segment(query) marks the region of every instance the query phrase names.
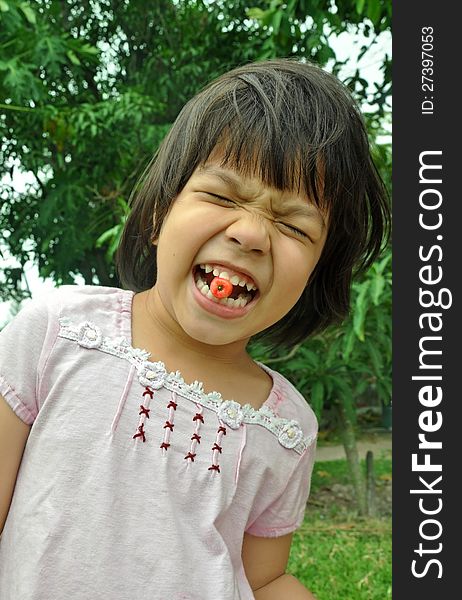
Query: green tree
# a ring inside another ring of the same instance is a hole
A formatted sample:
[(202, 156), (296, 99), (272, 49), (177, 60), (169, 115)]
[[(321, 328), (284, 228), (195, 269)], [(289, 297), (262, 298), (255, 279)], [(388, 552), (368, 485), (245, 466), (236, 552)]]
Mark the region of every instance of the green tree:
[[(390, 30), (391, 4), (388, 0), (244, 0), (159, 0), (153, 3), (146, 0), (0, 0), (0, 121), (1, 148), (0, 173), (1, 189), (0, 228), (3, 232), (2, 246), (23, 265), (29, 259), (36, 261), (41, 277), (52, 277), (57, 284), (72, 283), (79, 273), (87, 283), (117, 285), (113, 256), (128, 209), (128, 198), (139, 176), (184, 103), (206, 82), (232, 67), (248, 61), (279, 56), (301, 56), (328, 67), (340, 77), (345, 63), (336, 59), (332, 37), (346, 31), (366, 39), (359, 53), (364, 56), (376, 45), (382, 33)], [(274, 361), (311, 400), (320, 416), (324, 406), (336, 406), (361, 508), (363, 498), (353, 435), (355, 399), (363, 392), (377, 393), (384, 402), (389, 399), (390, 365), (390, 260), (384, 258), (353, 289), (353, 315), (343, 328), (332, 329), (298, 347), (288, 358), (256, 347), (254, 351), (269, 362)], [(390, 58), (384, 54), (380, 67), (384, 81), (371, 86), (358, 70), (344, 79), (363, 107), (372, 141), (378, 140), (388, 118), (391, 89)], [(19, 299), (28, 294), (22, 283), (22, 268), (0, 268), (0, 299)], [(378, 162), (387, 183), (390, 178), (390, 149), (387, 145), (374, 144)], [(31, 174), (32, 180), (23, 192), (14, 189), (9, 179), (15, 169)]]

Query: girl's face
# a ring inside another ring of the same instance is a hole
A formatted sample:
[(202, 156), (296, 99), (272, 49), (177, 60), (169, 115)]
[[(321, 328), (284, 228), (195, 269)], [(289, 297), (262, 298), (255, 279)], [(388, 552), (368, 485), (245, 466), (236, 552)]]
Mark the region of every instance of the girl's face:
[[(157, 243), (157, 278), (155, 289), (166, 313), (189, 338), (208, 345), (224, 345), (242, 341), (244, 348), (250, 337), (276, 323), (295, 305), (306, 285), (320, 257), (327, 235), (326, 217), (305, 196), (268, 187), (258, 178), (245, 176), (233, 170), (221, 166), (219, 161), (211, 160), (196, 169), (174, 202), (163, 224)], [(217, 301), (210, 291), (210, 284), (215, 274), (229, 280), (233, 286), (232, 299)]]

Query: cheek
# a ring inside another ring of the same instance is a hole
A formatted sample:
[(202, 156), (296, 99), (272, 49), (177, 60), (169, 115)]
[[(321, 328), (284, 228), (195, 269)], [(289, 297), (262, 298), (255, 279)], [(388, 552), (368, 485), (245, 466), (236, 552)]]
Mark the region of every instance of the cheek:
[(308, 282), (308, 275), (303, 277), (292, 277), (288, 279), (284, 287), (284, 290), (282, 295), (283, 301), (288, 309), (292, 308), (296, 304), (303, 292)]
[(313, 253), (308, 252), (306, 248), (298, 248), (287, 244), (281, 253), (282, 259), (277, 266), (279, 275), (278, 279), (283, 292), (291, 296), (299, 296), (308, 282), (310, 276), (315, 267), (317, 260)]

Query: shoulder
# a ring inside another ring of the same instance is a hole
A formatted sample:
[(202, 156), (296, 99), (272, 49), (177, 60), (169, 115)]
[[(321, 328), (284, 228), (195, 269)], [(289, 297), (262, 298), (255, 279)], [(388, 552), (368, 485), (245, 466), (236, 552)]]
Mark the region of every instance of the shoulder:
[(131, 317), (133, 292), (114, 287), (98, 286), (63, 286), (55, 292), (54, 297), (49, 299), (49, 303), (56, 306), (59, 319), (66, 319), (68, 323), (78, 326), (84, 323), (92, 323), (100, 329), (103, 335), (131, 337)]
[(50, 307), (55, 307), (60, 313), (70, 309), (77, 309), (85, 312), (99, 308), (114, 309), (114, 310), (130, 308), (133, 292), (114, 287), (99, 286), (93, 285), (65, 285), (56, 289), (48, 295), (42, 297), (42, 302), (46, 302)]
[(64, 285), (41, 297), (31, 301), (26, 305), (25, 310), (36, 310), (41, 308), (59, 317), (67, 317), (73, 320), (89, 319), (94, 320), (99, 318), (102, 314), (107, 315), (108, 312), (118, 312), (131, 311), (131, 304), (133, 292), (114, 287), (86, 285)]
[(312, 440), (316, 440), (318, 429), (318, 422), (315, 413), (305, 398), (289, 380), (280, 373), (260, 363), (261, 367), (270, 374), (273, 380), (273, 388), (268, 403), (271, 409), (276, 413), (278, 417), (286, 419), (290, 421), (294, 420), (299, 424), (303, 432), (305, 439)]
[(8, 328), (13, 327), (17, 329), (24, 327), (29, 328), (32, 324), (34, 330), (48, 329), (54, 330), (59, 329), (59, 319), (66, 318), (77, 325), (85, 321), (93, 322), (105, 330), (120, 329), (122, 321), (126, 325), (124, 329), (129, 329), (130, 318), (120, 318), (125, 313), (131, 313), (131, 307), (133, 292), (111, 287), (93, 286), (64, 285), (50, 292), (41, 295), (25, 302), (19, 313), (9, 324)]

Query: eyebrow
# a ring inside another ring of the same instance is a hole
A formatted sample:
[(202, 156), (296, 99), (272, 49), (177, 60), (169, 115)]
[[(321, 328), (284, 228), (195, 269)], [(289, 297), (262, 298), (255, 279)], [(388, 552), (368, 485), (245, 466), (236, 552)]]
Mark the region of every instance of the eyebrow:
[[(239, 177), (235, 175), (231, 172), (211, 165), (204, 165), (199, 168), (199, 172), (206, 175), (211, 175), (219, 179), (233, 190), (236, 194), (242, 198), (246, 196), (245, 191), (240, 181)], [(290, 206), (282, 207), (277, 210), (277, 213), (282, 216), (293, 216), (297, 215), (317, 220), (324, 231), (326, 224), (324, 219), (319, 211), (314, 205), (306, 204), (307, 205)]]

